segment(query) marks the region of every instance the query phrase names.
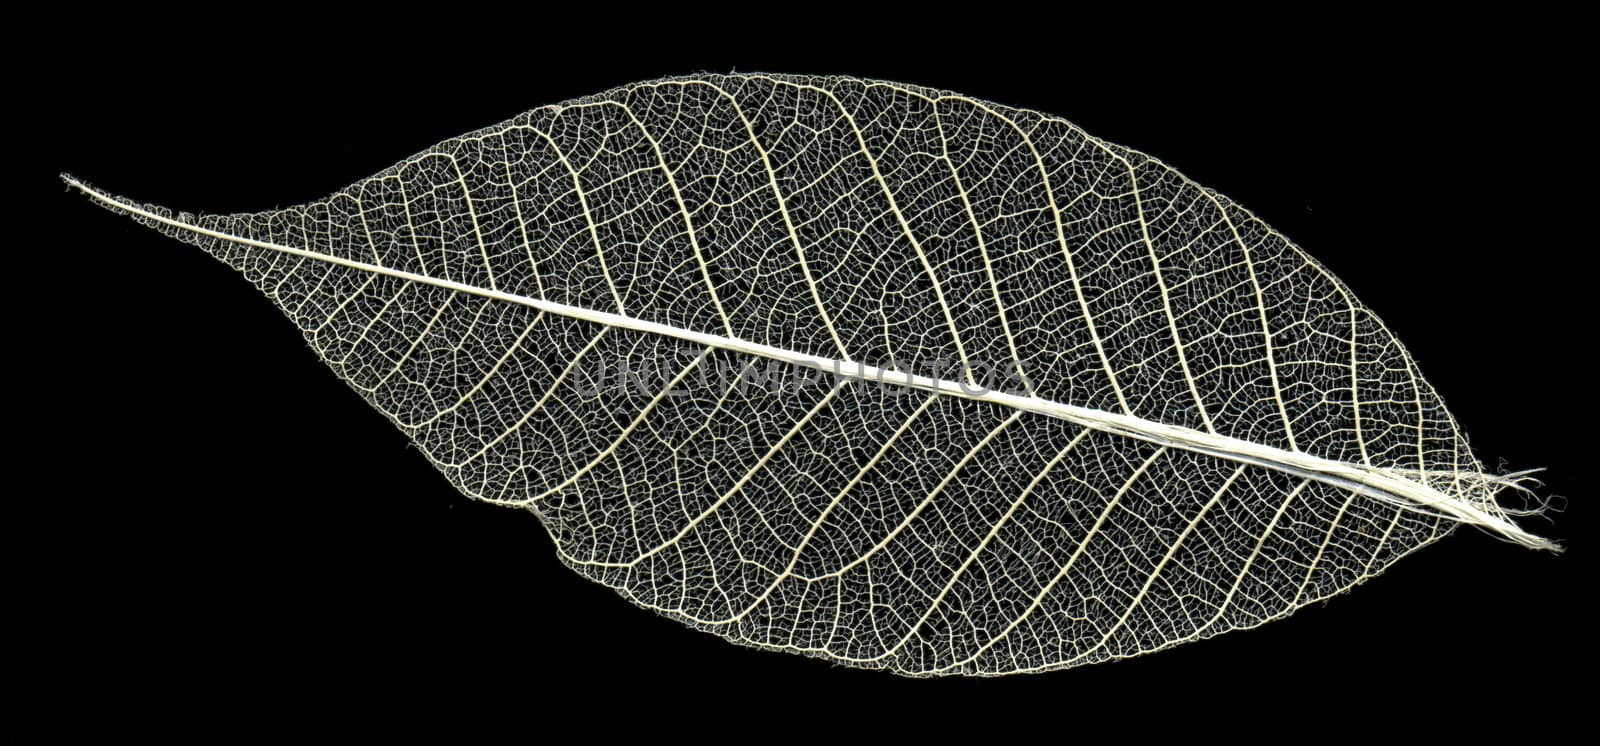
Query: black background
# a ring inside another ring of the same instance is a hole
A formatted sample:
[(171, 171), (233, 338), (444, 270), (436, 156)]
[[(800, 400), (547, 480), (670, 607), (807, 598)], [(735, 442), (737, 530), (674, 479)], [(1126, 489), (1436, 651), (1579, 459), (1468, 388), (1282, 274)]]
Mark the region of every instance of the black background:
[[(40, 133), (12, 141), (24, 156), (48, 156), (24, 188), (43, 197), (49, 240), (11, 248), (40, 261), (39, 273), (9, 278), (38, 341), (19, 341), (10, 368), (37, 386), (20, 404), (38, 417), (13, 472), (38, 483), (22, 492), (40, 514), (16, 522), (16, 586), (33, 594), (23, 614), (39, 631), (21, 642), (42, 661), (33, 691), (154, 724), (217, 714), (251, 726), (282, 722), (305, 712), (426, 712), (460, 703), (534, 724), (570, 716), (602, 736), (633, 723), (693, 737), (724, 735), (729, 712), (769, 718), (773, 729), (826, 728), (829, 718), (989, 726), (1025, 721), (1065, 738), (1082, 722), (1113, 717), (1124, 726), (1235, 729), (1272, 713), (1301, 723), (1256, 734), (1289, 738), (1330, 727), (1374, 728), (1371, 711), (1427, 728), (1454, 720), (1539, 728), (1567, 708), (1565, 677), (1588, 671), (1587, 563), (1592, 440), (1573, 437), (1595, 414), (1592, 396), (1592, 237), (1591, 179), (1580, 175), (1593, 139), (1573, 106), (1593, 93), (1555, 19), (1446, 26), (1439, 20), (1329, 28), (1320, 19), (1272, 28), (1185, 29), (1158, 39), (1131, 25), (1069, 27), (1021, 17), (1027, 41), (944, 18), (929, 32), (841, 23), (783, 39), (774, 25), (742, 29), (743, 45), (656, 26), (622, 37), (604, 24), (531, 28), (479, 18), (487, 29), (445, 20), (272, 37), (306, 20), (234, 20), (211, 34), (112, 24), (21, 71)], [(317, 199), (435, 142), (542, 105), (659, 75), (728, 70), (851, 74), (917, 83), (1064, 116), (1097, 136), (1147, 152), (1239, 201), (1329, 266), (1403, 339), (1491, 468), (1548, 467), (1544, 490), (1568, 510), (1526, 525), (1571, 544), (1565, 556), (1527, 551), (1463, 529), (1352, 592), (1273, 624), (1125, 662), (1022, 678), (917, 681), (736, 647), (640, 610), (563, 568), (534, 516), (464, 499), (391, 426), (326, 371), (290, 324), (240, 278), (202, 253), (95, 207), (52, 180), (63, 170), (117, 193), (196, 212), (249, 211)]]

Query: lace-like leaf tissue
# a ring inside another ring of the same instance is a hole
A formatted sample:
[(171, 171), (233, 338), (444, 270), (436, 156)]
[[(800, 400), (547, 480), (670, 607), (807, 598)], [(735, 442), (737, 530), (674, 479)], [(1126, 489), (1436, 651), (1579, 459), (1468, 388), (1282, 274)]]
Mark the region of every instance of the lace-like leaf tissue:
[(1054, 117), (926, 88), (851, 78), (743, 74), (654, 80), (543, 108), (438, 145), (316, 203), (252, 214), (192, 215), (119, 198), (64, 176), (99, 204), (203, 249), (244, 274), (298, 326), (327, 365), (396, 426), (468, 497), (533, 510), (569, 567), (644, 607), (738, 643), (912, 675), (993, 675), (1064, 668), (1145, 653), (1266, 622), (1348, 589), (1464, 523), (1534, 549), (1556, 546), (1519, 528), (1494, 496), (1517, 479), (1487, 473), (1405, 349), (1340, 280), (1249, 212), (1146, 155), (1099, 140)]

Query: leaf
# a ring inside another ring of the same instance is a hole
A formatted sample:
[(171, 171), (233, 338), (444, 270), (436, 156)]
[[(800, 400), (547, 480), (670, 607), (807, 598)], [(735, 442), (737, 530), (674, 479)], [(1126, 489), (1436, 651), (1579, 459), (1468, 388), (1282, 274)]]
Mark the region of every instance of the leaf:
[(203, 249), (242, 272), (294, 321), (330, 368), (401, 429), (463, 494), (537, 513), (567, 565), (640, 605), (735, 642), (911, 675), (991, 675), (1054, 669), (1137, 655), (1269, 621), (1348, 589), (1464, 523), (1532, 548), (1557, 548), (1515, 526), (1494, 496), (1519, 477), (1488, 474), (1404, 348), (1339, 280), (1247, 211), (1145, 155), (1098, 140), (1059, 119), (935, 90), (849, 78), (734, 75), (656, 80), (545, 108), (438, 145), (320, 202), (263, 213), (197, 216), (128, 201), (64, 177), (99, 203)]

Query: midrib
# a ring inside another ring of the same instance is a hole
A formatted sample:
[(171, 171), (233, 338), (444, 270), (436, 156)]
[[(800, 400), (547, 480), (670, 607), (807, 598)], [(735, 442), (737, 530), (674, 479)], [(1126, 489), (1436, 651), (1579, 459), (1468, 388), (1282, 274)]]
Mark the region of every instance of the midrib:
[(982, 389), (974, 390), (965, 384), (819, 356), (750, 341), (676, 327), (647, 320), (504, 292), (297, 248), (223, 233), (165, 216), (123, 201), (63, 174), (64, 182), (111, 208), (195, 234), (495, 300), (531, 307), (545, 312), (599, 324), (648, 333), (829, 372), (843, 378), (915, 388), (998, 405), (1061, 419), (1095, 430), (1275, 470), (1301, 478), (1322, 482), (1418, 512), (1439, 514), (1464, 523), (1475, 525), (1516, 543), (1534, 548), (1555, 549), (1556, 545), (1470, 503), (1384, 469), (1338, 461), (1225, 436), (1045, 399)]

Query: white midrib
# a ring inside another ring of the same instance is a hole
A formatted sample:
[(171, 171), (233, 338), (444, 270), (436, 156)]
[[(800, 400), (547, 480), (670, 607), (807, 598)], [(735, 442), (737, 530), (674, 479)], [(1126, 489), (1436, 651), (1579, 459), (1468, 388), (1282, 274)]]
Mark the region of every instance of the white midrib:
[(1041, 398), (977, 388), (964, 383), (922, 376), (800, 352), (746, 340), (685, 329), (647, 320), (504, 292), (298, 248), (227, 234), (168, 217), (118, 199), (64, 174), (65, 183), (111, 208), (199, 235), (491, 299), (522, 305), (558, 315), (604, 325), (674, 338), (695, 344), (776, 360), (832, 374), (840, 378), (909, 387), (1008, 407), (1068, 421), (1095, 430), (1262, 467), (1335, 486), (1417, 512), (1440, 515), (1481, 528), (1514, 543), (1538, 549), (1558, 549), (1556, 545), (1470, 503), (1384, 469), (1338, 461), (1225, 436)]

